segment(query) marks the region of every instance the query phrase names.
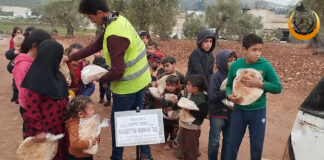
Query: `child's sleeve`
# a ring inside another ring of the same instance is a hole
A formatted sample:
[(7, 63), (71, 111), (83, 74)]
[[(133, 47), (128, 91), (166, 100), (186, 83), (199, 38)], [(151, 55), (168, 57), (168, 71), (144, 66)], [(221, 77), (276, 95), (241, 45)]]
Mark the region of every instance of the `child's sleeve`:
[(233, 81), (235, 77), (235, 73), (233, 72), (235, 72), (233, 68), (234, 68), (233, 65), (233, 63), (230, 68), (228, 73), (228, 77), (227, 77), (228, 79), (226, 87), (226, 95), (228, 95), (232, 94), (233, 82)]
[[(177, 104), (173, 104), (172, 109), (173, 110), (177, 110), (181, 109)], [(177, 95), (178, 101), (179, 101), (182, 96), (182, 94), (180, 91)]]
[(9, 49), (5, 54), (6, 58), (11, 61), (14, 60), (15, 56), (14, 49)]
[(213, 103), (213, 104), (217, 102), (217, 101), (221, 101), (221, 100), (226, 98), (226, 91), (221, 91), (220, 89), (221, 83), (218, 81), (217, 76), (218, 75), (213, 75), (211, 79), (210, 80), (208, 90), (208, 99), (209, 103)]
[(188, 112), (194, 117), (198, 119), (203, 119), (207, 116), (208, 112), (208, 106), (207, 102), (203, 103), (202, 103), (198, 105), (198, 108), (201, 110), (197, 111), (191, 110)]
[(86, 85), (85, 84), (85, 88), (82, 92), (82, 95), (87, 96), (91, 96), (93, 93), (95, 89), (95, 85), (92, 81), (92, 83), (90, 83)]
[(32, 130), (35, 135), (40, 133), (44, 131), (43, 128), (44, 128), (43, 125), (42, 115), (40, 109), (42, 107), (41, 104), (41, 99), (39, 94), (32, 91), (28, 90), (26, 98), (26, 107), (25, 109), (26, 111), (23, 116), (24, 121), (27, 126), (28, 129)]
[(179, 78), (181, 87), (181, 91), (182, 90), (185, 88), (186, 83), (184, 75), (182, 73), (178, 72), (178, 74), (177, 74)]
[(13, 73), (12, 72), (14, 68), (14, 63), (11, 61), (10, 61), (7, 66), (7, 69), (9, 73)]
[(75, 149), (77, 150), (81, 150), (88, 149), (90, 147), (90, 143), (89, 140), (81, 140), (79, 137), (78, 129), (78, 125), (72, 125), (68, 127), (68, 131), (69, 137), (70, 147)]
[(170, 101), (165, 100), (165, 96), (163, 96), (160, 101), (160, 103), (162, 108), (166, 107), (170, 107), (173, 106), (173, 103)]
[(268, 92), (273, 94), (277, 94), (281, 93), (282, 89), (282, 87), (279, 79), (274, 69), (270, 63), (267, 65), (269, 65), (267, 70), (265, 74), (266, 74), (264, 78), (264, 83), (263, 88), (265, 92)]

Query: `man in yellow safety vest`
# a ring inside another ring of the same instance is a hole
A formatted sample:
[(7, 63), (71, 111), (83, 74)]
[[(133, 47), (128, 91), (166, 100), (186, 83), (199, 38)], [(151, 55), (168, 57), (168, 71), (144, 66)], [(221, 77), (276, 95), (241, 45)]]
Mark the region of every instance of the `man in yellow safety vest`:
[[(123, 147), (116, 147), (115, 138), (115, 134), (114, 113), (120, 111), (135, 110), (138, 105), (143, 110), (143, 104), (144, 88), (150, 83), (151, 79), (149, 68), (146, 56), (146, 48), (144, 44), (134, 28), (127, 19), (116, 12), (113, 12), (109, 10), (105, 0), (81, 0), (79, 8), (79, 12), (88, 16), (91, 21), (99, 26), (104, 26), (105, 28), (104, 32), (98, 37), (96, 41), (78, 52), (73, 54), (68, 57), (64, 57), (64, 61), (72, 61), (81, 59), (89, 56), (103, 49), (107, 64), (110, 68), (110, 71), (99, 79), (100, 82), (105, 82), (110, 81), (111, 83), (110, 88), (113, 93), (113, 105), (111, 115), (112, 151), (111, 160), (123, 160)], [(151, 159), (151, 153), (149, 145), (141, 146), (140, 147), (142, 158), (147, 159)]]

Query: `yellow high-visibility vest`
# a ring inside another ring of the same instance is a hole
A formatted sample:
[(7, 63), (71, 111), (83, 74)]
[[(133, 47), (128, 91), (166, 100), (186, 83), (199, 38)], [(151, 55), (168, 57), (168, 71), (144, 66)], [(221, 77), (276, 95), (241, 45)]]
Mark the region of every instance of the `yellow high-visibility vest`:
[(124, 57), (125, 67), (125, 71), (123, 76), (120, 80), (111, 81), (110, 87), (112, 92), (118, 94), (128, 94), (137, 92), (147, 86), (151, 82), (151, 78), (149, 69), (149, 65), (146, 56), (146, 48), (144, 44), (134, 28), (127, 19), (120, 15), (116, 20), (112, 22), (106, 27), (104, 36), (103, 45), (103, 49), (107, 65), (111, 68), (111, 61), (110, 56), (107, 45), (107, 38), (111, 35), (115, 35), (121, 37), (127, 38), (130, 43), (128, 48), (125, 53)]

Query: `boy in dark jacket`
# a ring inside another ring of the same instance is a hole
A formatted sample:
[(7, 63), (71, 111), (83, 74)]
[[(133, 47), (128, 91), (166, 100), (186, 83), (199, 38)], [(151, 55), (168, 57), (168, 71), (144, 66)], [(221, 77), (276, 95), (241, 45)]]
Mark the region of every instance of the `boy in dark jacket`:
[(225, 158), (224, 156), (228, 138), (229, 125), (231, 110), (233, 106), (228, 106), (221, 101), (226, 98), (226, 90), (219, 89), (223, 82), (227, 77), (228, 71), (231, 64), (233, 62), (237, 59), (235, 52), (228, 50), (222, 50), (217, 53), (216, 58), (216, 64), (218, 71), (212, 75), (209, 83), (208, 94), (208, 102), (210, 118), (210, 130), (209, 134), (208, 153), (208, 160), (216, 160), (218, 156), (218, 151), (220, 144), (219, 142), (220, 138), (221, 131), (223, 136), (221, 155), (222, 160)]
[[(99, 102), (101, 105), (103, 102), (105, 107), (106, 106), (110, 106), (111, 102), (111, 97), (110, 84), (109, 82), (103, 83), (105, 82), (99, 82), (99, 88), (100, 98)], [(106, 69), (107, 70), (109, 70), (109, 68), (104, 57), (103, 58), (100, 52), (99, 52), (95, 54), (94, 55), (94, 59), (92, 63)], [(106, 95), (107, 101), (108, 102), (104, 103), (104, 96)]]
[(192, 94), (191, 95), (189, 99), (194, 102), (199, 109), (199, 111), (188, 110), (186, 109), (182, 109), (181, 112), (186, 112), (188, 113), (196, 119), (193, 122), (189, 123), (184, 120), (180, 112), (180, 119), (179, 123), (180, 127), (179, 136), (179, 141), (180, 149), (182, 153), (182, 159), (187, 160), (197, 160), (198, 155), (199, 143), (199, 139), (201, 131), (201, 126), (208, 112), (207, 95), (206, 96), (203, 92), (207, 89), (205, 89), (205, 80), (202, 76), (198, 75), (192, 75), (188, 80), (187, 87), (187, 91)]
[(212, 53), (215, 47), (215, 41), (214, 34), (211, 30), (207, 29), (202, 29), (199, 33), (197, 37), (197, 44), (198, 48), (197, 48), (193, 51), (189, 57), (188, 68), (186, 75), (186, 79), (192, 75), (196, 75), (195, 74), (203, 76), (206, 84), (206, 90), (208, 87), (208, 83), (210, 78), (213, 73), (213, 69), (214, 59)]

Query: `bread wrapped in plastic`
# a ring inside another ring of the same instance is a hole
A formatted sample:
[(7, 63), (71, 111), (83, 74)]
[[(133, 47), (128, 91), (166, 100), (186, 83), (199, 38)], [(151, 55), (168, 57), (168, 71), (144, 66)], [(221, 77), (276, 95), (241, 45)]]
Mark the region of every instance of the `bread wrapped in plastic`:
[(81, 73), (81, 77), (82, 81), (84, 84), (88, 84), (94, 81), (99, 79), (108, 72), (106, 69), (96, 65), (88, 65), (82, 69)]
[(150, 87), (148, 88), (151, 95), (155, 98), (159, 100), (161, 99), (161, 95), (158, 89), (159, 88), (152, 87)]
[(180, 116), (179, 116), (181, 121), (186, 122), (184, 123), (192, 124), (192, 122), (194, 122), (196, 118), (192, 116), (189, 112), (182, 110), (180, 112)]
[[(95, 115), (88, 119), (80, 119), (79, 127), (78, 131), (80, 139), (85, 140), (87, 140), (91, 138), (97, 137), (97, 135), (96, 134), (99, 128), (100, 124), (100, 119), (98, 115)], [(98, 150), (98, 144), (92, 145), (93, 146), (88, 149), (82, 151), (85, 153), (92, 154), (96, 154)]]
[[(93, 138), (99, 136), (100, 132), (102, 127), (108, 127), (108, 119), (104, 119), (102, 123), (100, 123), (100, 119), (99, 115), (94, 115), (90, 118), (84, 118), (80, 119), (78, 131), (80, 139), (85, 140), (89, 140), (92, 136)], [(89, 148), (90, 149), (83, 150), (84, 153), (91, 154), (96, 154), (98, 151), (98, 144), (96, 144)]]
[(228, 79), (226, 79), (228, 78), (224, 79), (220, 87), (221, 92), (222, 91), (226, 91), (226, 87)]
[(162, 78), (157, 81), (158, 85), (158, 87), (159, 93), (163, 93), (166, 87), (166, 80), (169, 75), (166, 75), (162, 77)]
[(35, 137), (29, 137), (24, 140), (19, 146), (17, 150), (17, 156), (19, 160), (52, 160), (56, 154), (57, 152), (58, 144), (58, 140), (65, 136), (63, 135), (65, 134), (54, 135), (50, 133), (46, 133), (46, 141), (41, 143), (39, 143), (35, 141)]
[(238, 70), (236, 75), (237, 75), (233, 82), (233, 94), (237, 96), (237, 97), (241, 97), (244, 99), (238, 104), (241, 105), (247, 105), (251, 104), (260, 98), (264, 91), (260, 88), (251, 87), (247, 87), (242, 83), (242, 79), (247, 78), (256, 78), (260, 80), (261, 82), (263, 79), (263, 78), (260, 72), (252, 68), (248, 68), (244, 69), (240, 69)]
[(168, 101), (173, 101), (174, 99), (178, 99), (178, 97), (174, 94), (170, 93), (166, 93), (165, 96), (165, 100)]
[[(234, 105), (234, 103), (226, 98), (224, 99), (222, 99), (221, 102), (228, 107), (232, 109), (233, 109)], [(220, 90), (222, 91), (226, 91), (226, 87), (228, 79), (226, 79), (228, 78), (224, 79), (221, 85)]]
[(179, 117), (180, 110), (172, 110), (167, 112), (168, 118), (172, 119), (173, 120), (180, 118)]
[(61, 73), (62, 73), (65, 78), (66, 79), (70, 78), (70, 71), (67, 64), (64, 62), (60, 64), (60, 68), (59, 69)]
[(183, 97), (182, 96), (178, 102), (178, 106), (182, 108), (190, 110), (194, 110), (199, 111), (199, 109), (195, 103), (187, 98)]

